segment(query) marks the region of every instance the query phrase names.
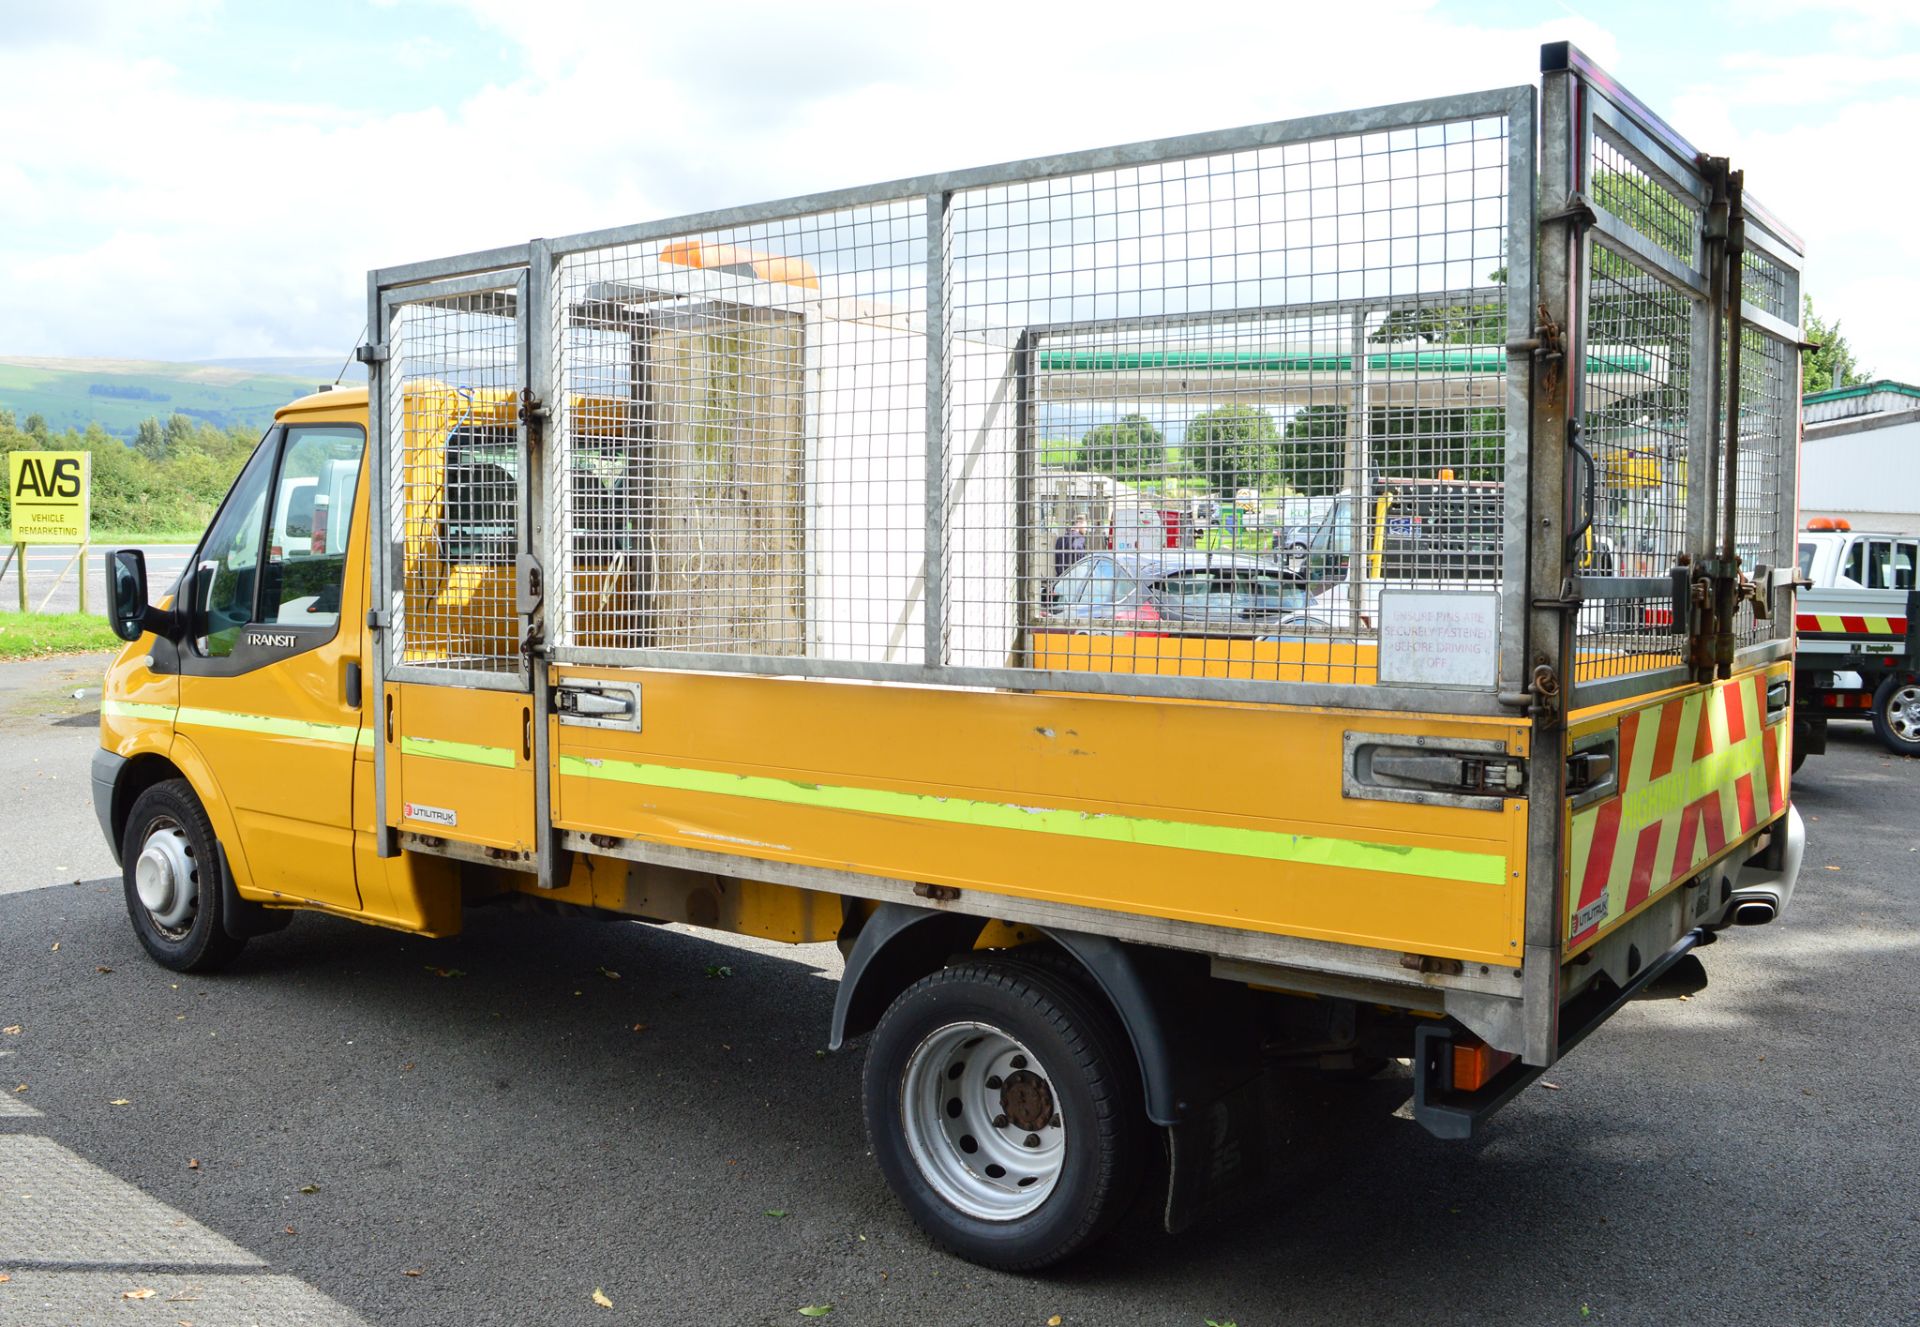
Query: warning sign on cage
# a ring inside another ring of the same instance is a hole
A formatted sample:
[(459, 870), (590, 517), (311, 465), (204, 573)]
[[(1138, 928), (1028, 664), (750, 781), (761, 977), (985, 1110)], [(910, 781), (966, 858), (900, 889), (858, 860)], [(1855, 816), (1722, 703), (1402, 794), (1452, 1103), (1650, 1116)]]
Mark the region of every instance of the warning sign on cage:
[(8, 484), (11, 512), (10, 542), (18, 544), (45, 543), (84, 543), (88, 540), (90, 491), (90, 453), (66, 451), (17, 451), (9, 453)]
[(1378, 676), (1381, 683), (1440, 686), (1491, 687), (1497, 683), (1498, 647), (1498, 594), (1493, 592), (1386, 590), (1380, 595)]

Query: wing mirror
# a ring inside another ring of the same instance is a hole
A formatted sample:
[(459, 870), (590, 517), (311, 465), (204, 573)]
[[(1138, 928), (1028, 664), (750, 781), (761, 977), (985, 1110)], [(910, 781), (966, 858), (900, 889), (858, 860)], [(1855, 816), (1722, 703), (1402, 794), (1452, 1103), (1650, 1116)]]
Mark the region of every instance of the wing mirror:
[(121, 640), (132, 642), (148, 631), (164, 634), (171, 628), (172, 614), (150, 605), (144, 554), (140, 549), (115, 549), (108, 556), (106, 566), (108, 606), (112, 629)]

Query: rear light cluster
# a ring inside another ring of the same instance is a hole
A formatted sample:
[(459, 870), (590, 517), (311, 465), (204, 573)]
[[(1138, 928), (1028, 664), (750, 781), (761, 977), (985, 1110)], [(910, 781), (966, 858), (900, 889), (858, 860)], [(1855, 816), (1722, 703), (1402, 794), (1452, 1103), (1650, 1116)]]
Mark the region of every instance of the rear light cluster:
[(1518, 1058), (1515, 1054), (1496, 1050), (1484, 1043), (1478, 1041), (1469, 1043), (1456, 1042), (1452, 1046), (1452, 1086), (1455, 1091), (1464, 1092), (1478, 1091)]

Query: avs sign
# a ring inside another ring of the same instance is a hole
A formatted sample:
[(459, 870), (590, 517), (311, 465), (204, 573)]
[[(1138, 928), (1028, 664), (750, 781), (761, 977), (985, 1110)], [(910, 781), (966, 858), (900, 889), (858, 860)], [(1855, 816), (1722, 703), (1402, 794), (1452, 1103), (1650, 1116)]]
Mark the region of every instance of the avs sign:
[(86, 452), (20, 451), (8, 453), (8, 491), (11, 507), (11, 542), (18, 544), (49, 543), (87, 543), (89, 535), (90, 497), (90, 454)]

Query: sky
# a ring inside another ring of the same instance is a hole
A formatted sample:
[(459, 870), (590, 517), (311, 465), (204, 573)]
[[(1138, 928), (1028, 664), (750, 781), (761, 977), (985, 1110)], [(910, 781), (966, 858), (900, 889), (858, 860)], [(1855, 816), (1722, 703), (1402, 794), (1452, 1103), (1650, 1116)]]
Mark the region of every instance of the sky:
[(1920, 119), (1920, 5), (1908, 0), (1691, 2), (1374, 0), (1366, 6), (1267, 0), (1249, 4), (855, 3), (689, 5), (561, 0), (0, 0), (0, 354), (186, 360), (277, 355), (344, 356), (361, 335), (367, 269), (495, 245), (1040, 154), (1535, 81), (1542, 41), (1572, 40), (1703, 150), (1732, 157), (1753, 193), (1807, 241), (1806, 289), (1876, 375), (1920, 383), (1920, 347), (1900, 310), (1920, 307), (1920, 176), (1890, 151)]

